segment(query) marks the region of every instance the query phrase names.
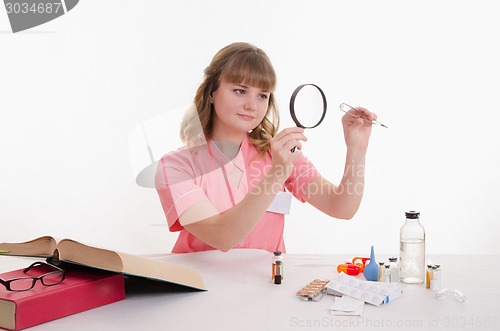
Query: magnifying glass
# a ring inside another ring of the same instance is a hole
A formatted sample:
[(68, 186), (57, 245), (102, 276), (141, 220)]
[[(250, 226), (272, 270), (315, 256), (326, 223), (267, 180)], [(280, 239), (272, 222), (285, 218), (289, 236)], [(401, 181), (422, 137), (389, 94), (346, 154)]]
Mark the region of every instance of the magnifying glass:
[[(302, 84), (297, 87), (292, 94), (290, 101), (290, 113), (293, 120), (297, 127), (308, 129), (314, 128), (321, 124), (326, 114), (327, 107), (327, 103), (325, 95), (320, 87), (314, 84)], [(296, 147), (295, 147), (291, 149), (292, 154)]]

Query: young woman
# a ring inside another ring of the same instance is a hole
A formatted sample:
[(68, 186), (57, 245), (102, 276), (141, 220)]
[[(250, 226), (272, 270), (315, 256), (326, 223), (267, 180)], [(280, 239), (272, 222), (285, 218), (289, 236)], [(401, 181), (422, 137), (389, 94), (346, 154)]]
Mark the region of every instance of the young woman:
[[(205, 71), (205, 79), (197, 90), (192, 111), (187, 113), (181, 126), (181, 137), (187, 146), (164, 156), (160, 161), (156, 177), (156, 187), (166, 216), (170, 231), (181, 231), (173, 250), (174, 254), (215, 249), (227, 251), (233, 248), (253, 248), (285, 251), (283, 236), (285, 207), (277, 201), (287, 200), (287, 190), (302, 202), (306, 201), (323, 212), (335, 218), (351, 219), (359, 207), (363, 194), (365, 157), (371, 132), (371, 124), (353, 116), (344, 115), (342, 121), (347, 149), (344, 173), (338, 187), (321, 176), (314, 166), (301, 152), (301, 142), (307, 140), (303, 129), (294, 127), (285, 129), (278, 133), (279, 118), (273, 94), (276, 84), (276, 75), (270, 60), (261, 49), (246, 43), (233, 43), (219, 50)], [(363, 118), (376, 121), (376, 115), (360, 106), (350, 111)]]

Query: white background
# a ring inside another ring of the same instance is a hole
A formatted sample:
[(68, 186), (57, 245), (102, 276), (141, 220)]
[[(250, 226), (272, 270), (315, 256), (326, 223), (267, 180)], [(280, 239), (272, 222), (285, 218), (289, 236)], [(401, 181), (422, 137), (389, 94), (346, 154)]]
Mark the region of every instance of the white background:
[(345, 149), (337, 105), (341, 102), (364, 106), (375, 112), (389, 128), (374, 127), (367, 162), (366, 190), (362, 206), (352, 221), (330, 219), (310, 206), (294, 201), (285, 232), (288, 252), (351, 253), (368, 255), (371, 244), (378, 253), (398, 253), (399, 230), (407, 210), (419, 210), (427, 235), (428, 253), (499, 254), (499, 151), (499, 112), (500, 62), (498, 6), (492, 1), (249, 1), (245, 2), (194, 0), (172, 1), (82, 1), (70, 12), (54, 21), (13, 35), (3, 6), (0, 11), (0, 241), (26, 240), (45, 234), (66, 237), (130, 253), (169, 253), (178, 234), (168, 232), (156, 191), (136, 186), (129, 156), (128, 134), (144, 120), (191, 102), (204, 70), (217, 50), (233, 41), (247, 41), (264, 49), (273, 61), (279, 79), (276, 93), (282, 116), (282, 128), (292, 124), (288, 114), (288, 100), (293, 89), (301, 83), (316, 83), (325, 90), (330, 108), (323, 125), (308, 133), (309, 140), (303, 150), (326, 178), (338, 183), (344, 163)]

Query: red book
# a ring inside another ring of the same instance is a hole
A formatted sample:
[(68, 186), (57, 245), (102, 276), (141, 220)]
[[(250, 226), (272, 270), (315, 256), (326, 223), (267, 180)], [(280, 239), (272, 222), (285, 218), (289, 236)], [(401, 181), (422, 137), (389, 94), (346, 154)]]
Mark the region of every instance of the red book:
[[(124, 275), (115, 273), (65, 264), (61, 266), (65, 271), (65, 278), (61, 283), (51, 286), (44, 286), (39, 279), (31, 290), (19, 292), (8, 291), (4, 286), (0, 284), (0, 328), (11, 330), (19, 330), (63, 317), (125, 299)], [(23, 273), (23, 269), (0, 274), (0, 278), (6, 280), (33, 275)]]

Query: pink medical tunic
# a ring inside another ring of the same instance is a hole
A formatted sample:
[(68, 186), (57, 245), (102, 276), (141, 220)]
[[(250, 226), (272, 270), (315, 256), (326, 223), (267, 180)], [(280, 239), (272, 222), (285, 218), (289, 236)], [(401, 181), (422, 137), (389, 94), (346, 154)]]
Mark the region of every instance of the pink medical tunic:
[[(185, 253), (210, 250), (214, 249), (187, 231), (179, 220), (179, 216), (194, 204), (207, 199), (221, 213), (231, 208), (242, 200), (251, 189), (260, 181), (270, 168), (272, 163), (270, 153), (260, 154), (258, 150), (246, 136), (239, 149), (237, 156), (232, 160), (227, 159), (212, 141), (192, 149), (182, 148), (167, 154), (159, 161), (156, 177), (156, 188), (171, 232), (181, 231), (173, 248), (172, 253)], [(286, 251), (283, 238), (284, 222), (284, 214), (267, 211), (252, 231), (238, 244), (233, 248), (253, 248), (266, 250), (271, 252), (277, 250)], [(281, 189), (283, 191), (287, 190), (304, 203), (302, 191), (313, 180), (319, 176), (319, 172), (305, 156), (294, 161), (294, 168), (292, 173)]]

